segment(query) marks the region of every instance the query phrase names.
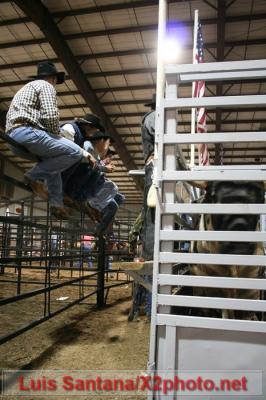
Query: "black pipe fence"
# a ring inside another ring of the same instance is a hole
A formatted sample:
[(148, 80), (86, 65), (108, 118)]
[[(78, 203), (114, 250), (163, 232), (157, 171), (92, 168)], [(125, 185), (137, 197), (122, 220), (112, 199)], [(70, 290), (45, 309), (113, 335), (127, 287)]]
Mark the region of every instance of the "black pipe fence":
[[(0, 204), (0, 268), (0, 284), (8, 293), (1, 290), (0, 307), (8, 315), (10, 307), (29, 301), (34, 305), (38, 303), (43, 315), (10, 332), (3, 334), (0, 338), (0, 345), (27, 331), (73, 306), (81, 303), (90, 297), (95, 307), (102, 308), (106, 303), (108, 294), (110, 289), (131, 283), (130, 279), (123, 269), (110, 269), (111, 259), (121, 260), (130, 259), (130, 254), (127, 247), (129, 229), (124, 220), (119, 226), (119, 230), (114, 229), (113, 233), (105, 238), (98, 239), (93, 234), (93, 224), (83, 212), (74, 212), (70, 220), (62, 221), (55, 220), (48, 212), (48, 206), (43, 203), (39, 202), (44, 211), (36, 216), (32, 211), (32, 199), (24, 199), (19, 205), (15, 211), (11, 212), (6, 201)], [(68, 301), (59, 307), (54, 297), (55, 293)], [(110, 274), (116, 274), (116, 280), (110, 280)], [(73, 295), (68, 293), (74, 290), (76, 298), (72, 299)], [(119, 243), (119, 247), (114, 248), (115, 243)], [(135, 219), (128, 217), (129, 222)], [(65, 292), (63, 297), (62, 288)], [(19, 319), (19, 315), (15, 317)]]

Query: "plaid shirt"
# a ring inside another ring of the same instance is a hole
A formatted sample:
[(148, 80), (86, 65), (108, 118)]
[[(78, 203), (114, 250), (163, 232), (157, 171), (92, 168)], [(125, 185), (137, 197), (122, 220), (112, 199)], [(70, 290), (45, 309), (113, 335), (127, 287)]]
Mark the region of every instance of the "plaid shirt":
[(12, 130), (13, 126), (18, 123), (25, 122), (34, 125), (51, 133), (56, 134), (60, 134), (59, 121), (59, 115), (55, 88), (51, 84), (44, 80), (36, 80), (27, 84), (16, 93), (10, 105), (6, 120), (6, 131), (7, 133)]

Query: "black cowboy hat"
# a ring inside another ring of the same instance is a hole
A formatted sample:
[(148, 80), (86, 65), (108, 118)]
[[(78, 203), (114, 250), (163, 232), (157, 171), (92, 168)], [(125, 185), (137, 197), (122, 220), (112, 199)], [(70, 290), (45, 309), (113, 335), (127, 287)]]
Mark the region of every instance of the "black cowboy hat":
[(111, 135), (110, 135), (107, 133), (103, 132), (99, 130), (100, 131), (98, 131), (94, 133), (88, 138), (86, 138), (90, 141), (95, 141), (103, 139), (110, 139), (111, 144), (114, 140)]
[(75, 119), (77, 120), (75, 121), (80, 124), (87, 124), (92, 126), (98, 129), (102, 132), (105, 132), (105, 129), (101, 123), (100, 119), (96, 115), (88, 113), (84, 117)]
[(152, 98), (151, 102), (144, 104), (145, 107), (151, 107), (155, 108), (156, 104), (156, 94), (155, 92), (152, 96)]
[(56, 76), (57, 78), (57, 84), (61, 84), (64, 83), (65, 79), (65, 72), (58, 72), (53, 62), (46, 60), (48, 61), (43, 61), (38, 63), (37, 68), (37, 74), (34, 76), (30, 76), (30, 78), (33, 78), (36, 79), (51, 76)]

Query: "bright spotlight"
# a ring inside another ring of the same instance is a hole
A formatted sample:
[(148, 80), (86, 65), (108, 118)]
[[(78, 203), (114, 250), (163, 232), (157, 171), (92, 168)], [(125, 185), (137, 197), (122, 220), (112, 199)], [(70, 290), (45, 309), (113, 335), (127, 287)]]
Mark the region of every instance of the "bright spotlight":
[(176, 39), (178, 38), (169, 37), (165, 39), (164, 45), (162, 51), (163, 52), (162, 56), (165, 63), (176, 63), (178, 60), (180, 56), (181, 48), (180, 42)]

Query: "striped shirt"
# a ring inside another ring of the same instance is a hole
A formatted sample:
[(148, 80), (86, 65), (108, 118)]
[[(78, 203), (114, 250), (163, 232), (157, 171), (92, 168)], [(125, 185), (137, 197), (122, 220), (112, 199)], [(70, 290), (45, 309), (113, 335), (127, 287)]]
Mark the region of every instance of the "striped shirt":
[(8, 110), (6, 121), (6, 133), (10, 132), (15, 124), (25, 122), (33, 125), (45, 130), (49, 133), (60, 134), (59, 121), (59, 114), (56, 95), (56, 91), (53, 85), (44, 80), (35, 80), (23, 86), (15, 95)]

